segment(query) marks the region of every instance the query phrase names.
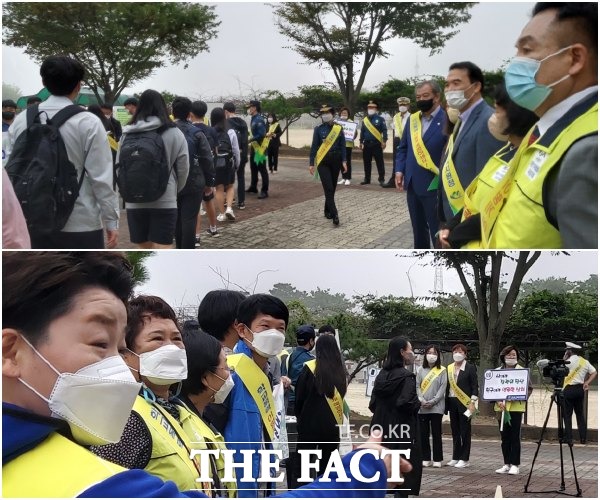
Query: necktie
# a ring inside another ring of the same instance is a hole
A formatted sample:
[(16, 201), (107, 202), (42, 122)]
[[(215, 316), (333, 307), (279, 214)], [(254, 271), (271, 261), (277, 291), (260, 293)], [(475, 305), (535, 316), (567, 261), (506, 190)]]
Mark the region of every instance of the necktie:
[(459, 118), (456, 123), (453, 132), (453, 140), (456, 141), (456, 137), (457, 138), (462, 124), (462, 120)]

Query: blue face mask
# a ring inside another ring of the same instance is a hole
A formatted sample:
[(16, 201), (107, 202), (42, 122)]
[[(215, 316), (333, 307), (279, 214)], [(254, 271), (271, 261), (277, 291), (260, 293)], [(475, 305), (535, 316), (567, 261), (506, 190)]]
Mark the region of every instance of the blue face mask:
[(531, 111), (538, 109), (551, 93), (553, 87), (570, 77), (568, 74), (555, 82), (551, 84), (547, 85), (537, 83), (535, 77), (541, 65), (545, 60), (561, 53), (570, 48), (572, 46), (568, 46), (538, 61), (527, 57), (514, 57), (509, 64), (505, 73), (505, 81), (506, 89), (511, 99), (518, 105)]

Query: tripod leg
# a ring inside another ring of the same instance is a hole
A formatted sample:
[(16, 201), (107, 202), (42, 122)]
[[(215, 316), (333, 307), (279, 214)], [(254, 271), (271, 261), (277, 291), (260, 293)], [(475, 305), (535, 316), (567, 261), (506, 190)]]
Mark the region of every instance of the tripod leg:
[(527, 493), (528, 491), (528, 487), (530, 483), (535, 464), (547, 427), (552, 408), (552, 405), (555, 401), (553, 393), (550, 403), (546, 417), (540, 434), (540, 437), (537, 443), (537, 447), (533, 458), (528, 477), (526, 484), (524, 488), (524, 492)]
[[(558, 433), (560, 454), (560, 458), (561, 482), (560, 486), (559, 491), (565, 491), (566, 487), (565, 485), (564, 462), (563, 452), (564, 434), (563, 409), (564, 400), (562, 394), (559, 394), (557, 401), (557, 407), (558, 429)], [(572, 446), (571, 448), (571, 454), (572, 452)]]
[(569, 445), (570, 451), (572, 464), (574, 476), (574, 479), (577, 492), (576, 496), (581, 498), (582, 494), (582, 491), (579, 485), (577, 475), (575, 461), (574, 459), (573, 446), (572, 444)]

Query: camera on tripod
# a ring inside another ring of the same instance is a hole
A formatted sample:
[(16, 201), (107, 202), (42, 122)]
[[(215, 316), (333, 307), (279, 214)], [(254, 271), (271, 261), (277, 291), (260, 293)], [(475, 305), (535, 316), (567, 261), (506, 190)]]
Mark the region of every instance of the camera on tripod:
[(565, 378), (569, 373), (569, 368), (566, 366), (571, 362), (561, 359), (553, 361), (545, 359), (543, 359), (537, 362), (538, 368), (542, 369), (542, 375), (546, 378), (551, 379), (556, 388), (562, 388)]

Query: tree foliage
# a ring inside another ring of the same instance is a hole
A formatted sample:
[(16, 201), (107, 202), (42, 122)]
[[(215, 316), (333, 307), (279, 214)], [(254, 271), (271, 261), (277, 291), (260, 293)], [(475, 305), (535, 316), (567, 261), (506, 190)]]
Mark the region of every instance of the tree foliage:
[(295, 94), (290, 94), (286, 95), (277, 90), (272, 90), (265, 93), (261, 99), (261, 106), (265, 113), (274, 113), (279, 121), (283, 120), (282, 127), (282, 133), (287, 132), (289, 126), (300, 119), (304, 113), (310, 112), (310, 108), (305, 105), (301, 97)]
[(334, 293), (327, 289), (324, 290), (320, 288), (308, 292), (299, 290), (288, 283), (276, 283), (269, 293), (279, 298), (286, 303), (293, 301), (297, 301), (301, 302), (309, 313), (317, 319), (331, 316), (344, 311), (350, 311), (353, 307), (353, 302), (342, 293)]
[(344, 99), (344, 104), (354, 113), (357, 100), (369, 70), (377, 58), (390, 56), (383, 47), (384, 43), (393, 38), (411, 39), (421, 47), (431, 49), (432, 54), (438, 51), (457, 33), (456, 27), (470, 19), (469, 8), (474, 4), (455, 2), (434, 3), (416, 2), (287, 2), (273, 5), (278, 31), (292, 41), (291, 48), (300, 54), (307, 62), (329, 67), (334, 73), (335, 81)]
[(144, 284), (150, 278), (150, 274), (144, 262), (149, 258), (154, 255), (155, 252), (143, 251), (130, 251), (125, 253), (125, 255), (130, 264), (132, 265), (133, 271), (134, 286), (138, 286)]
[(85, 81), (100, 101), (99, 89), (103, 91), (105, 100), (111, 102), (128, 86), (151, 75), (153, 71), (168, 62), (172, 64), (182, 63), (208, 49), (208, 41), (215, 37), (219, 23), (213, 7), (196, 3), (170, 2), (76, 2), (58, 3), (10, 2), (3, 4), (3, 31), (5, 44), (24, 48), (26, 53), (39, 63), (50, 55), (67, 54), (81, 62), (86, 70)]

